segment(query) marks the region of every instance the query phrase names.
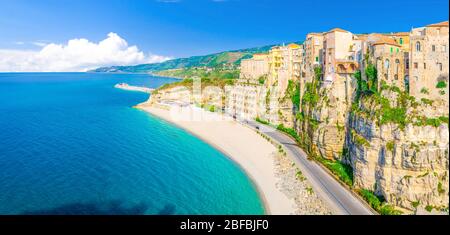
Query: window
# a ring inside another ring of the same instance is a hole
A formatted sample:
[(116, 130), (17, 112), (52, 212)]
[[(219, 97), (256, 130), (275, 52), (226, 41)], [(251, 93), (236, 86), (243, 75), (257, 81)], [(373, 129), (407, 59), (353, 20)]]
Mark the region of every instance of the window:
[(390, 51), (392, 54), (393, 52), (393, 48), (391, 46)]
[(318, 63), (319, 58), (317, 55), (315, 58), (316, 63), (317, 61)]
[(426, 63), (424, 63), (424, 69), (426, 69)]
[(386, 58), (385, 63), (384, 65), (385, 69), (389, 69), (390, 66), (388, 58), (387, 60)]
[(406, 75), (404, 79), (405, 90), (409, 93), (410, 88), (409, 87), (409, 77)]
[(403, 43), (403, 38), (400, 38), (399, 41), (400, 45), (404, 44)]
[(396, 50), (397, 54), (399, 52), (399, 48), (397, 48)]
[(414, 69), (417, 69), (418, 67), (418, 63), (414, 63)]
[(419, 52), (421, 51), (421, 46), (420, 42), (416, 42), (416, 51)]
[(435, 45), (432, 45), (432, 52), (435, 52), (436, 50), (436, 49)]
[(442, 71), (443, 67), (442, 68), (442, 63), (438, 63), (439, 70)]
[(395, 62), (396, 67), (395, 68), (395, 73), (398, 74), (399, 73), (399, 69), (400, 65), (399, 66), (400, 62), (399, 59), (396, 59)]

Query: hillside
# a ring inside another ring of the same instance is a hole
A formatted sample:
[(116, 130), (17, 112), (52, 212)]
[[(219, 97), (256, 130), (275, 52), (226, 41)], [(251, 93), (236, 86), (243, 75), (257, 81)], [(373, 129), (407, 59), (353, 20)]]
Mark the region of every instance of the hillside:
[(195, 56), (187, 58), (180, 58), (167, 61), (160, 63), (136, 65), (137, 66), (122, 66), (102, 67), (88, 72), (104, 72), (127, 73), (146, 73), (167, 70), (185, 68), (200, 67), (221, 68), (234, 69), (239, 66), (242, 59), (250, 58), (253, 54), (258, 53), (268, 52), (270, 48), (277, 45), (270, 45), (266, 46), (222, 52), (203, 56)]
[(237, 69), (210, 68), (198, 67), (192, 67), (190, 68), (183, 68), (166, 70), (158, 71), (153, 72), (154, 74), (165, 77), (170, 77), (183, 79), (196, 77), (214, 79), (230, 79), (239, 77), (239, 70)]

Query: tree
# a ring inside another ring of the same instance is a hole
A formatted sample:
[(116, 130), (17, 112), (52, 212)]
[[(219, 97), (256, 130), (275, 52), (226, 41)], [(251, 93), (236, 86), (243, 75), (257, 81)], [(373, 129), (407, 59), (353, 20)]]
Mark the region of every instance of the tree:
[(366, 78), (367, 76), (367, 81), (368, 89), (375, 93), (378, 91), (377, 71), (377, 70), (373, 64), (369, 63), (365, 70)]

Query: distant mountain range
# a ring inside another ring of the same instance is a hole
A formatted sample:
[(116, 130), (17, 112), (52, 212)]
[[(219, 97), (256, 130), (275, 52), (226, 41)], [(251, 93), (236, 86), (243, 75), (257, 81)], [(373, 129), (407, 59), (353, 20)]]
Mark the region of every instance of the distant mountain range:
[[(253, 54), (268, 52), (272, 47), (278, 45), (269, 45), (267, 46), (222, 52), (203, 56), (194, 56), (187, 58), (182, 58), (170, 60), (161, 63), (145, 64), (130, 66), (115, 66), (98, 68), (88, 72), (100, 72), (123, 73), (148, 73), (166, 70), (175, 69), (197, 67), (205, 67), (218, 68), (222, 67), (227, 68), (235, 68), (240, 65), (241, 59), (251, 58)], [(297, 44), (302, 42), (293, 42)]]

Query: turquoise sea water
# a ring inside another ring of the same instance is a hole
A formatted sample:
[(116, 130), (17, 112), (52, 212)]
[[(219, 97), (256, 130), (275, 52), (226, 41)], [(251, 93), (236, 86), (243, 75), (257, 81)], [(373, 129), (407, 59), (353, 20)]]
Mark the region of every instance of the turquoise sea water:
[(146, 113), (131, 107), (148, 99), (147, 94), (116, 89), (112, 86), (123, 81), (131, 85), (143, 85), (153, 88), (174, 80), (146, 75), (71, 73), (42, 73), (16, 74), (0, 73), (0, 214), (263, 214), (263, 206), (254, 187), (242, 170), (218, 151), (186, 132)]

